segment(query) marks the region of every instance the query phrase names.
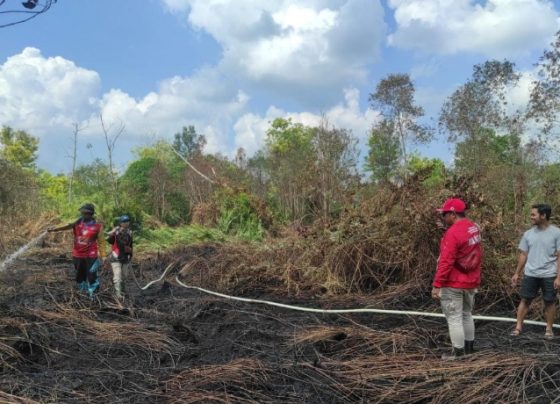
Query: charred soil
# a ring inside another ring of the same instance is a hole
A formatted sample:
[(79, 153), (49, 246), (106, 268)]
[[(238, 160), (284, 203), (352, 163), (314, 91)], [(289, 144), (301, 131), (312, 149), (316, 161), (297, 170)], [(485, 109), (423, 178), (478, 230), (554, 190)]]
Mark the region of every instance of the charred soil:
[[(248, 281), (237, 273), (215, 272), (214, 259), (223, 260), (224, 246), (204, 245), (181, 249), (162, 256), (146, 257), (129, 272), (126, 285), (127, 297), (122, 305), (112, 296), (110, 273), (102, 274), (102, 291), (92, 300), (75, 290), (70, 259), (56, 250), (47, 248), (36, 250), (0, 275), (0, 402), (171, 402), (244, 402), (344, 403), (349, 402), (551, 402), (560, 395), (560, 338), (544, 342), (541, 328), (528, 326), (518, 339), (509, 338), (509, 324), (477, 322), (477, 354), (452, 362), (441, 362), (440, 355), (448, 346), (446, 323), (441, 319), (378, 315), (340, 315), (304, 313), (266, 306), (224, 300), (180, 287), (174, 280), (177, 273), (187, 282), (240, 295), (306, 306), (338, 308), (373, 306), (439, 311), (428, 292), (411, 286), (395, 292), (331, 295), (319, 289), (301, 288), (295, 291), (279, 277)], [(511, 316), (515, 302), (502, 301), (497, 306), (485, 303), (484, 312)], [(139, 288), (159, 276), (172, 261), (177, 267), (170, 276), (145, 291)]]

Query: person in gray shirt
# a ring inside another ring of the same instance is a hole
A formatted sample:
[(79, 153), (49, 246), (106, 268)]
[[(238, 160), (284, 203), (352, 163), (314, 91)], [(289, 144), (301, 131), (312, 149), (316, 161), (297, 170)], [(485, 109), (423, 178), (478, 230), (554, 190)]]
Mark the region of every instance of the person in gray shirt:
[(525, 232), (518, 246), (520, 252), (516, 271), (511, 280), (512, 287), (518, 286), (523, 271), (520, 294), (522, 298), (517, 310), (517, 323), (515, 329), (511, 332), (511, 336), (518, 336), (522, 333), (523, 323), (532, 301), (537, 295), (540, 288), (545, 305), (544, 314), (547, 325), (544, 339), (553, 339), (553, 325), (556, 313), (557, 292), (560, 288), (560, 233), (560, 229), (549, 223), (551, 212), (551, 206), (544, 204), (537, 204), (532, 206), (530, 217), (533, 227)]

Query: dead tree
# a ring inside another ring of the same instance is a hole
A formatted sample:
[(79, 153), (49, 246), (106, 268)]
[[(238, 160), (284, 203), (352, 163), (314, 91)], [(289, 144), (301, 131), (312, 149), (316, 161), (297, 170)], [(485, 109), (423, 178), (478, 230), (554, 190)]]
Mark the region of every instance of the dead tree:
[(121, 122), (119, 122), (118, 126), (114, 127), (114, 124), (107, 126), (103, 120), (103, 116), (101, 113), (99, 116), (108, 154), (108, 159), (112, 192), (114, 201), (116, 207), (120, 207), (118, 195), (118, 183), (114, 168), (113, 157), (114, 150), (116, 143), (118, 139), (125, 130), (125, 125)]

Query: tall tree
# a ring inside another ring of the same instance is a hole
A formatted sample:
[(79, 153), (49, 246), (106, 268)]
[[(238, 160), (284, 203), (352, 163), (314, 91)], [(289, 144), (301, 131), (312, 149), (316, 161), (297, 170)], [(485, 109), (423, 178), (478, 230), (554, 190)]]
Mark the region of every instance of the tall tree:
[(266, 134), (266, 152), (269, 163), (272, 192), (278, 199), (280, 209), (287, 218), (294, 219), (302, 219), (308, 213), (307, 208), (311, 191), (316, 186), (310, 180), (310, 171), (314, 169), (312, 138), (313, 134), (313, 129), (298, 123), (293, 123), (290, 119), (278, 118), (272, 122)]
[(28, 169), (32, 169), (35, 168), (35, 162), (37, 158), (37, 154), (39, 142), (38, 138), (34, 137), (26, 132), (21, 130), (16, 131), (7, 126), (3, 126), (0, 132), (0, 157), (17, 167)]
[(560, 116), (560, 30), (556, 35), (555, 41), (551, 45), (550, 49), (547, 49), (540, 58), (538, 63), (539, 73), (539, 78), (534, 82), (534, 86), (531, 93), (529, 113), (529, 117), (537, 120), (542, 126), (544, 134), (549, 136), (554, 135), (558, 136), (559, 132), (553, 133), (554, 129), (558, 129), (558, 123)]
[(116, 126), (114, 124), (106, 125), (102, 113), (99, 116), (104, 137), (107, 149), (108, 157), (109, 171), (110, 175), (113, 198), (116, 207), (120, 207), (118, 184), (118, 181), (114, 166), (114, 152), (117, 140), (121, 136), (125, 129), (125, 125), (121, 122)]
[(318, 206), (322, 217), (326, 219), (332, 215), (344, 202), (344, 198), (348, 191), (357, 181), (357, 171), (356, 167), (357, 159), (357, 141), (349, 131), (330, 127), (324, 118), (321, 125), (314, 130), (312, 140), (315, 168), (314, 175), (316, 179), (312, 180), (315, 184), (315, 202)]
[(439, 122), (440, 128), (446, 131), (450, 141), (455, 142), (461, 139), (469, 138), (474, 139), (485, 134), (484, 128), (496, 130), (501, 129), (506, 129), (510, 130), (512, 125), (520, 126), (520, 113), (508, 114), (506, 93), (509, 88), (516, 85), (519, 79), (519, 75), (515, 70), (515, 65), (511, 62), (506, 60), (502, 61), (491, 60), (473, 67), (473, 73), (470, 79), (456, 90), (452, 94), (444, 103), (440, 115)]
[(399, 162), (399, 139), (394, 136), (394, 124), (390, 121), (384, 119), (371, 129), (370, 135), (368, 141), (368, 145), (369, 149), (365, 166), (366, 170), (371, 172), (371, 178), (378, 183), (387, 183), (398, 168)]
[(418, 119), (425, 115), (422, 107), (416, 104), (414, 98), (415, 92), (415, 88), (408, 74), (391, 74), (386, 78), (380, 81), (376, 88), (374, 93), (370, 94), (369, 99), (372, 107), (379, 109), (383, 115), (384, 119), (391, 123), (393, 130), (393, 134), (399, 140), (400, 152), (403, 167), (405, 167), (407, 162), (407, 144), (409, 141), (423, 143), (428, 142), (432, 136), (431, 131), (425, 126), (418, 123)]
[(68, 193), (68, 200), (71, 201), (73, 197), (73, 190), (74, 180), (77, 162), (77, 151), (78, 139), (79, 133), (86, 128), (75, 121), (72, 125), (73, 126), (72, 139), (72, 147), (70, 152), (68, 156), (71, 159), (72, 163), (71, 171), (69, 180)]

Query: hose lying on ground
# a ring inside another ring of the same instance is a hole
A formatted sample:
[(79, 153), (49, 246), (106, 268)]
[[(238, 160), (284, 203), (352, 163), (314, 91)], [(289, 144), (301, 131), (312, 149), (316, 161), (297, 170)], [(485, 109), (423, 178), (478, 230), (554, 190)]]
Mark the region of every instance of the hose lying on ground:
[[(324, 309), (296, 306), (264, 300), (239, 297), (225, 294), (194, 286), (188, 285), (180, 281), (179, 276), (175, 276), (175, 280), (181, 287), (198, 291), (226, 299), (250, 303), (263, 304), (287, 309), (307, 312), (331, 314), (360, 313), (369, 313), (413, 316), (432, 317), (445, 318), (445, 315), (441, 313), (414, 311), (365, 308), (343, 309)], [(517, 319), (513, 318), (491, 316), (473, 315), (474, 320), (486, 321), (507, 322), (515, 323)], [(164, 271), (159, 278), (148, 283), (140, 290), (146, 290), (153, 285), (163, 280), (175, 263), (171, 263)], [(546, 326), (545, 322), (530, 320), (525, 320), (523, 324), (542, 326)], [(560, 324), (553, 324), (554, 328), (560, 329)]]

